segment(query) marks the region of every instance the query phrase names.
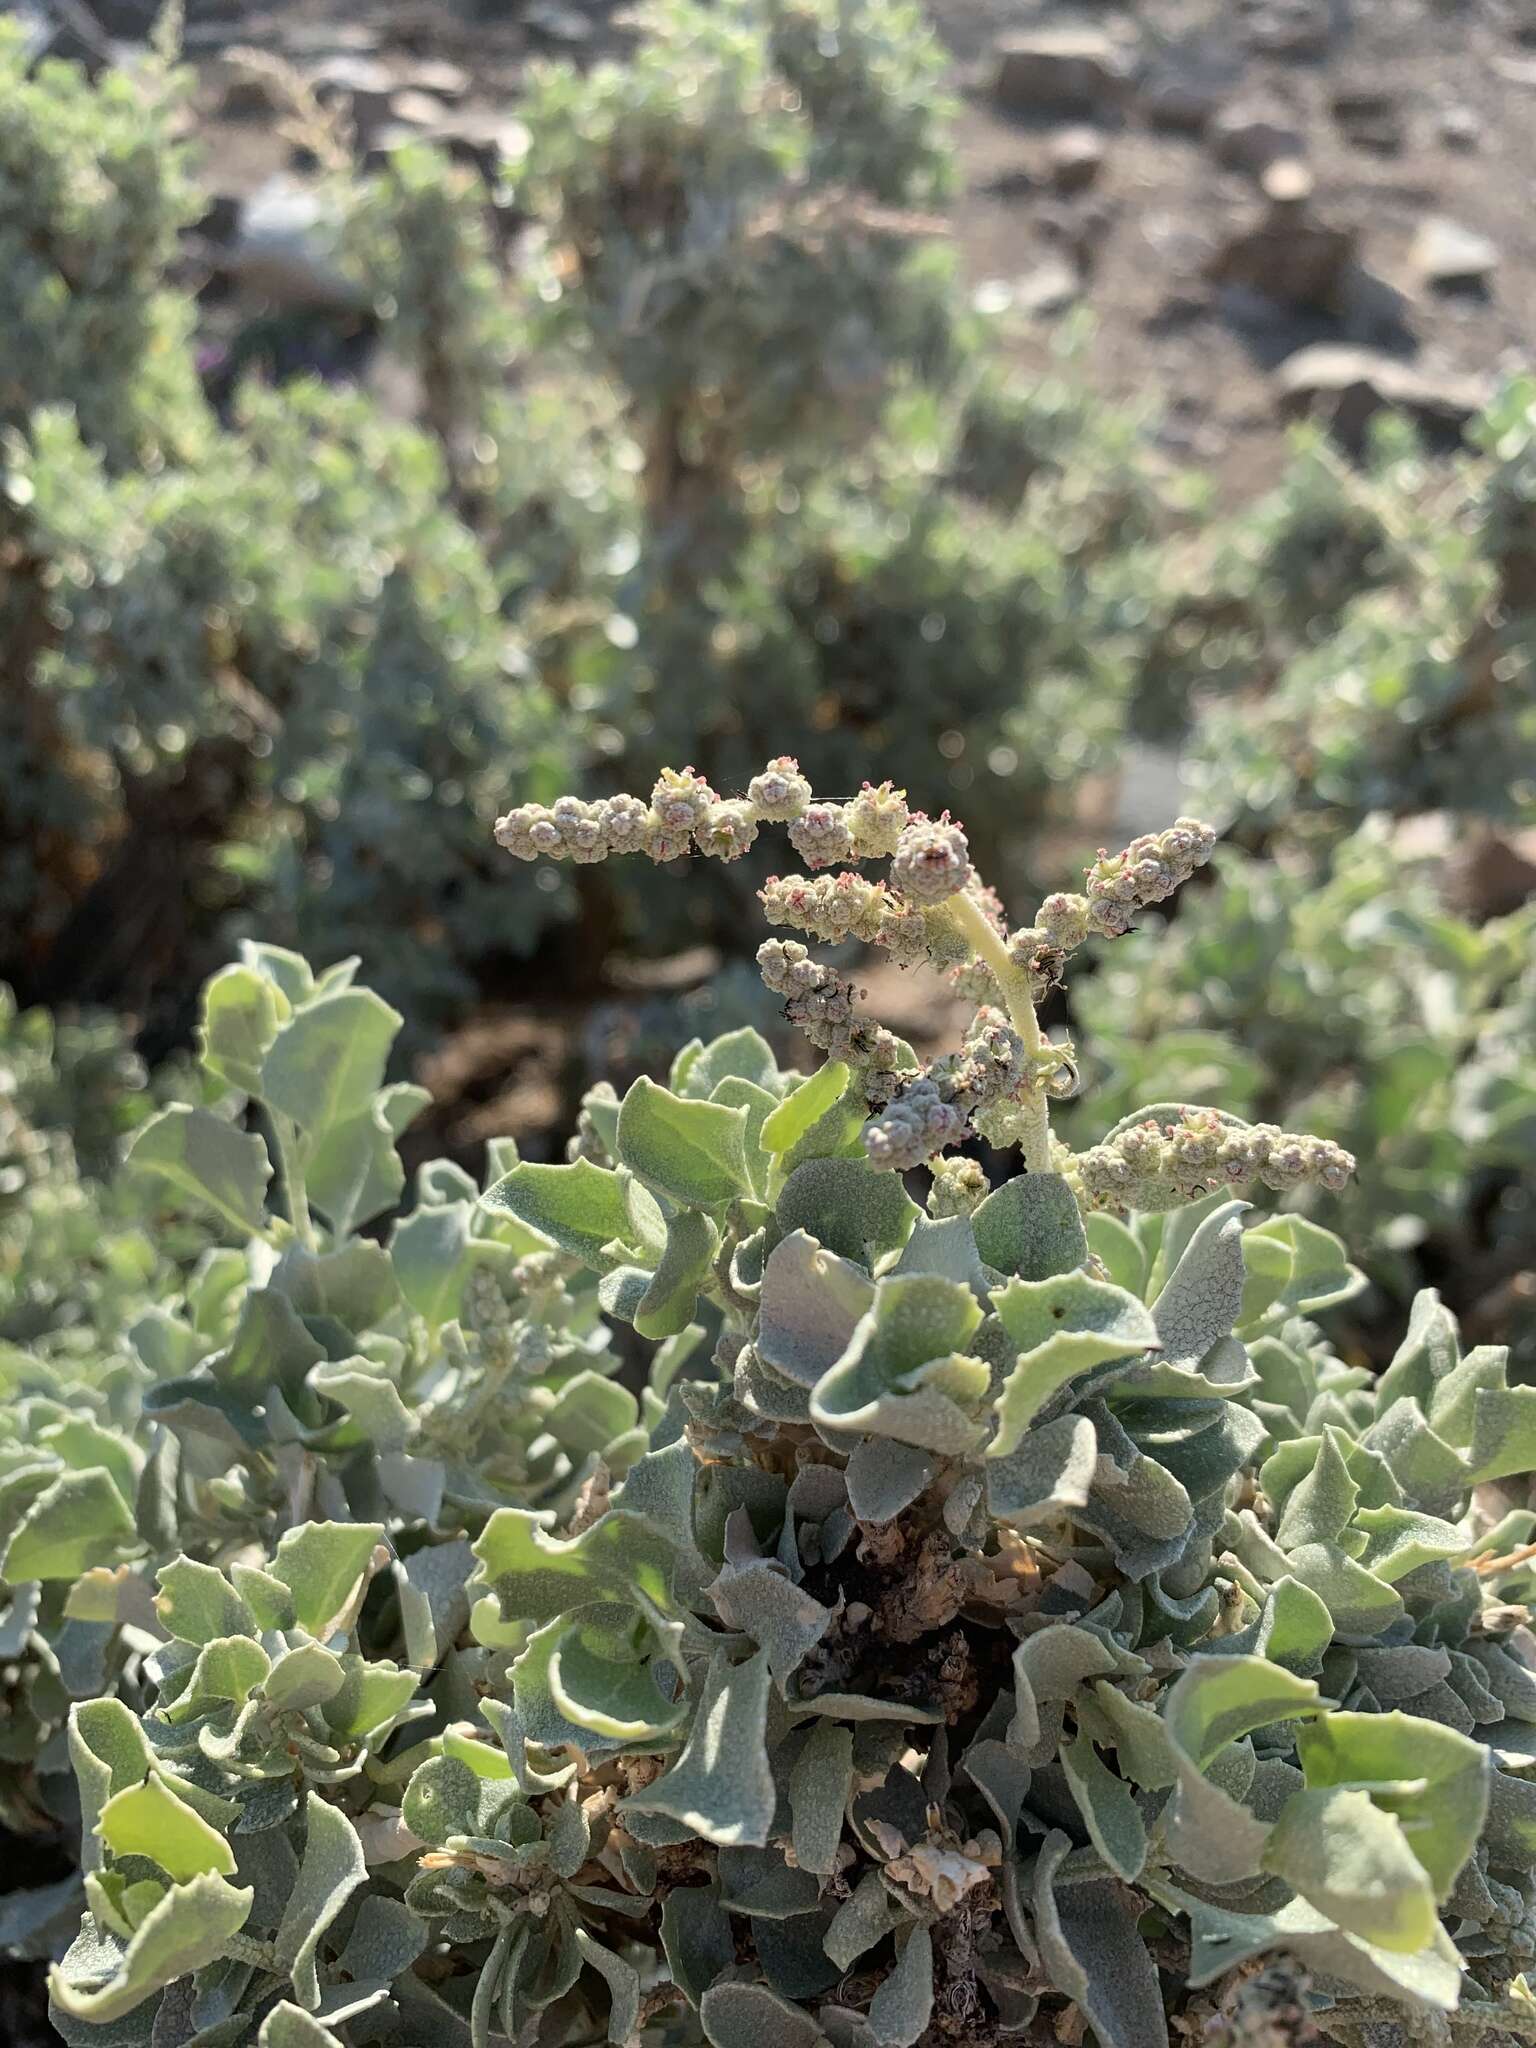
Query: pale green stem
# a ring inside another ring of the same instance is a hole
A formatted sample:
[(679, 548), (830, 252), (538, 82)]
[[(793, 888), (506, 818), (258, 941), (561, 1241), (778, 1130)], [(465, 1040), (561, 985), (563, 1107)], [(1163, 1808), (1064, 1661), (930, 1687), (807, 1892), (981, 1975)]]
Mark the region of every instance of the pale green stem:
[(271, 1119), (280, 1168), (294, 1231), (301, 1249), (314, 1256), (318, 1249), (313, 1220), (309, 1209), (296, 1128), (291, 1119), (274, 1111)]
[[(1039, 1054), (1046, 1044), (1035, 1010), (1028, 971), (1011, 960), (1004, 942), (974, 897), (963, 891), (948, 900), (945, 906), (953, 915), (977, 958), (990, 969), (999, 985), (1010, 1023), (1031, 1056)], [(1051, 1153), (1048, 1101), (1043, 1087), (1037, 1084), (1021, 1108), (1023, 1126), (1020, 1140), (1026, 1170), (1050, 1171)]]

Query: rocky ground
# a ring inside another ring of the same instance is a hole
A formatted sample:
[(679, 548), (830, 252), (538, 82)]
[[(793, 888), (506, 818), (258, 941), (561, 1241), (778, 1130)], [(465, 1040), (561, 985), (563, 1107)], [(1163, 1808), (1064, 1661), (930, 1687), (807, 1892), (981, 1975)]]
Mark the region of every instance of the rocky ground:
[[(952, 218), (967, 277), (986, 303), (1001, 309), (1020, 365), (1042, 365), (1073, 308), (1094, 316), (1086, 369), (1108, 396), (1147, 403), (1170, 454), (1213, 473), (1230, 499), (1263, 487), (1282, 460), (1284, 421), (1321, 405), (1350, 442), (1381, 403), (1402, 406), (1445, 446), (1500, 376), (1530, 360), (1536, 290), (1536, 0), (1147, 0), (1140, 7), (1064, 6), (1057, 0), (927, 0), (953, 58), (963, 185)], [(517, 157), (519, 76), (539, 56), (589, 57), (621, 46), (627, 27), (605, 0), (275, 0), (190, 0), (186, 48), (200, 71), (199, 141), (218, 232), (231, 238), (257, 287), (304, 209), (272, 91), (252, 76), (242, 50), (282, 59), (350, 120), (358, 149), (384, 153), (409, 135), (434, 134), (486, 166)], [(150, 0), (23, 0), (37, 34), (79, 49), (143, 31)]]
[[(1523, 0), (1227, 0), (1163, 0), (1086, 19), (1045, 3), (1022, 14), (1004, 0), (933, 0), (935, 16), (968, 85), (960, 134), (966, 185), (955, 223), (972, 277), (1011, 286), (1018, 302), (1053, 308), (1069, 295), (1098, 315), (1088, 363), (1107, 393), (1150, 400), (1171, 453), (1215, 472), (1237, 496), (1263, 486), (1281, 458), (1283, 421), (1316, 403), (1335, 408), (1346, 440), (1376, 403), (1401, 403), (1438, 439), (1450, 439), (1493, 381), (1527, 361), (1536, 295), (1536, 7)], [(1019, 353), (1037, 360), (1045, 343), (1038, 320)]]

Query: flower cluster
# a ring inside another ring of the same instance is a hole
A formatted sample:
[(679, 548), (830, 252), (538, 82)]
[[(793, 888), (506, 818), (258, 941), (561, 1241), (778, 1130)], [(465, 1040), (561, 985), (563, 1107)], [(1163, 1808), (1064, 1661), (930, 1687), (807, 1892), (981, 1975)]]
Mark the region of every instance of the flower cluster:
[(1118, 1128), (1104, 1142), (1071, 1158), (1069, 1172), (1091, 1205), (1153, 1209), (1198, 1199), (1206, 1194), (1255, 1179), (1275, 1192), (1288, 1192), (1310, 1182), (1335, 1192), (1344, 1188), (1355, 1171), (1355, 1158), (1332, 1141), (1285, 1132), (1273, 1124), (1249, 1125), (1214, 1109), (1185, 1107), (1166, 1122), (1153, 1115)]
[[(819, 799), (793, 757), (780, 755), (750, 780), (746, 798), (723, 798), (692, 768), (662, 770), (647, 802), (624, 794), (589, 804), (571, 796), (511, 809), (496, 825), (497, 840), (517, 857), (598, 861), (609, 853), (638, 852), (662, 862), (690, 851), (731, 861), (750, 849), (762, 824), (779, 823), (811, 873), (770, 877), (759, 892), (766, 921), (832, 945), (851, 941), (881, 947), (903, 966), (926, 964), (943, 971), (976, 1012), (959, 1051), (922, 1066), (889, 1030), (859, 1013), (856, 984), (793, 940), (769, 939), (756, 955), (764, 983), (785, 1001), (785, 1017), (819, 1050), (850, 1068), (872, 1112), (862, 1137), (870, 1162), (898, 1173), (931, 1161), (975, 1134), (998, 1146), (1019, 1144), (1032, 1171), (1052, 1166), (1047, 1103), (1073, 1095), (1078, 1081), (1070, 1047), (1044, 1039), (1035, 1007), (1061, 979), (1067, 957), (1092, 933), (1120, 936), (1138, 909), (1164, 900), (1210, 857), (1215, 829), (1189, 817), (1099, 859), (1087, 872), (1087, 895), (1052, 894), (1033, 923), (1011, 930), (1003, 904), (972, 867), (966, 833), (958, 821), (910, 810), (903, 790), (868, 783), (848, 802)], [(1339, 1149), (1262, 1130), (1239, 1142), (1224, 1125), (1211, 1132), (1198, 1115), (1168, 1127), (1126, 1132), (1089, 1154), (1077, 1177), (1088, 1202), (1163, 1205), (1169, 1189), (1204, 1189), (1260, 1175), (1277, 1188), (1309, 1179), (1340, 1186), (1351, 1166)], [(888, 861), (884, 878), (865, 877), (838, 862)]]
[(886, 1101), (897, 1085), (894, 1076), (900, 1061), (900, 1044), (891, 1033), (855, 1012), (856, 991), (851, 983), (811, 957), (807, 949), (795, 941), (768, 940), (758, 950), (757, 959), (766, 987), (786, 998), (786, 1017), (814, 1045), (831, 1059), (844, 1061), (858, 1072), (868, 1098)]
[(976, 1113), (1016, 1100), (1031, 1078), (1031, 1059), (1021, 1039), (996, 1009), (979, 1008), (959, 1053), (937, 1058), (922, 1075), (899, 1090), (881, 1114), (865, 1125), (865, 1148), (874, 1165), (904, 1171), (922, 1164), (963, 1139)]

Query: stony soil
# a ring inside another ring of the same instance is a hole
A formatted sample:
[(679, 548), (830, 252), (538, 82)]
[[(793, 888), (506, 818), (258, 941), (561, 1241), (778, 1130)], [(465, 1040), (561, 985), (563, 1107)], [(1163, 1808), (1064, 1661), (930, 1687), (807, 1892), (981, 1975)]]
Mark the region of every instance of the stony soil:
[[(1299, 353), (1322, 343), (1366, 353), (1321, 360), (1324, 382), (1396, 396), (1444, 440), (1494, 381), (1530, 360), (1536, 286), (1536, 0), (1146, 0), (1141, 6), (1062, 6), (1058, 0), (927, 0), (952, 56), (962, 182), (952, 220), (967, 281), (1006, 313), (1007, 344), (1025, 371), (1047, 363), (1073, 309), (1093, 317), (1083, 367), (1108, 397), (1146, 405), (1171, 457), (1212, 472), (1230, 502), (1264, 487), (1283, 460), (1285, 411), (1304, 409), (1319, 360)], [(386, 149), (409, 132), (436, 132), (485, 156), (512, 139), (520, 77), (529, 60), (557, 55), (583, 61), (623, 46), (626, 19), (605, 0), (281, 0), (263, 9), (234, 0), (191, 0), (187, 48), (200, 69), (199, 144), (209, 191), (245, 202), (291, 153), (272, 109), (240, 84), (229, 54), (243, 45), (284, 57), (354, 116), (359, 146)], [(95, 13), (121, 34), (149, 13), (149, 0), (95, 0)], [(998, 48), (1036, 43), (1044, 54), (1001, 70)], [(85, 0), (27, 0), (34, 11), (85, 15)]]

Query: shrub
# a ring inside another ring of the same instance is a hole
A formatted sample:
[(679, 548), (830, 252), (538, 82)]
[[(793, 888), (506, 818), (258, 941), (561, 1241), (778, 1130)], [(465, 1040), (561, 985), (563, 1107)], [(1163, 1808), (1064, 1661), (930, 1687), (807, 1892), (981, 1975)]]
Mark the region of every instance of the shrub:
[[(739, 790), (785, 729), (802, 732), (805, 763), (817, 780), (852, 786), (872, 753), (897, 777), (929, 775), (939, 754), (981, 849), (1021, 857), (1029, 818), (1114, 750), (1159, 598), (1161, 492), (1139, 424), (1067, 394), (1063, 377), (1023, 395), (1000, 384), (995, 333), (966, 304), (930, 210), (953, 182), (937, 46), (904, 0), (741, 0), (723, 9), (670, 0), (644, 13), (639, 44), (622, 62), (536, 67), (521, 111), (530, 143), (507, 185), (528, 220), (531, 273), (514, 316), (488, 278), (483, 203), (471, 181), (425, 149), (404, 151), (354, 196), (350, 243), (387, 317), (383, 339), (413, 366), (542, 680), (591, 736), (586, 794), (628, 787), (655, 757), (692, 760), (720, 789)], [(671, 911), (637, 899), (624, 875), (575, 878), (588, 916), (658, 949), (701, 935), (738, 946), (744, 895), (710, 875)], [(513, 389), (493, 366), (517, 357)]]
[[(890, 784), (829, 804), (782, 758), (725, 806), (695, 776), (663, 774), (651, 797), (510, 812), (498, 830), (513, 852), (731, 854), (779, 823), (812, 868), (888, 860), (885, 878), (812, 873), (764, 889), (769, 917), (820, 937), (860, 928), (957, 976), (979, 1007), (962, 1049), (922, 1067), (797, 940), (768, 939), (759, 964), (827, 1061), (801, 1077), (748, 1028), (683, 1050), (668, 1080), (591, 1090), (566, 1164), (514, 1163), (484, 1195), (437, 1167), (384, 1247), (355, 1233), (400, 1187), (392, 1140), (412, 1103), (377, 1086), (395, 1018), (372, 996), (258, 948), (205, 992), (204, 1060), (231, 1098), (145, 1124), (128, 1165), (223, 1216), (233, 1237), (155, 1320), (147, 1454), (38, 1402), (25, 1414), (4, 1570), (46, 1566), (42, 1595), (107, 1632), (119, 1681), (70, 1713), (88, 1915), (52, 1986), (64, 2038), (128, 2044), (206, 2029), (273, 2048), (384, 2038), (628, 2040), (653, 2022), (726, 2048), (775, 2035), (890, 2048), (1088, 2029), (1107, 2048), (1315, 2027), (1335, 2041), (1531, 2039), (1532, 1643), (1523, 1625), (1536, 1514), (1492, 1500), (1536, 1454), (1536, 1392), (1507, 1387), (1501, 1350), (1470, 1348), (1430, 1293), (1379, 1380), (1333, 1350), (1319, 1321), (1361, 1284), (1338, 1238), (1299, 1215), (1255, 1220), (1230, 1183), (1340, 1185), (1353, 1163), (1329, 1143), (1163, 1102), (1074, 1154), (1049, 1129), (1073, 1056), (1038, 1030), (1034, 1003), (1087, 934), (1117, 935), (1206, 858), (1214, 835), (1190, 819), (1135, 843), (1012, 932), (953, 821), (913, 815)], [(604, 1314), (658, 1349), (642, 1403), (593, 1366), (596, 1295)], [(478, 1293), (489, 1277), (523, 1364), (480, 1400)], [(955, 1146), (975, 1129), (1020, 1143), (1025, 1169), (992, 1187)], [(925, 1214), (904, 1177), (930, 1162)]]
[[(138, 1121), (119, 1180), (106, 1189), (80, 1188), (59, 1168), (31, 1188), (19, 1231), (0, 1219), (0, 1281), (17, 1291), (5, 1310), (0, 1385), (7, 1447), (0, 1484), (0, 1577), (8, 1584), (6, 1812), (39, 1820), (60, 1803), (50, 1779), (67, 1766), (61, 1726), (72, 1699), (144, 1697), (143, 1659), (160, 1635), (146, 1599), (154, 1565), (179, 1552), (200, 1561), (240, 1554), (312, 1521), (377, 1519), (401, 1562), (399, 1604), (419, 1645), (427, 1594), (409, 1578), (412, 1531), (459, 1534), (508, 1497), (567, 1510), (596, 1451), (616, 1476), (644, 1445), (637, 1398), (618, 1384), (594, 1290), (527, 1230), (477, 1211), (475, 1183), (448, 1161), (428, 1163), (384, 1244), (366, 1233), (399, 1206), (405, 1180), (394, 1143), (426, 1098), (420, 1088), (381, 1080), (400, 1017), (371, 992), (351, 986), (352, 961), (316, 979), (298, 955), (256, 945), (204, 989), (200, 1038), (206, 1086)], [(464, 1545), (434, 1566), (469, 1565)], [(506, 1142), (495, 1153), (498, 1172), (516, 1156)]]
[(1529, 709), (1533, 603), (1531, 504), (1535, 487), (1536, 384), (1518, 377), (1503, 390), (1472, 432), (1475, 452), (1448, 466), (1431, 465), (1402, 421), (1383, 424), (1364, 475), (1354, 471), (1313, 432), (1298, 437), (1295, 460), (1275, 492), (1227, 529), (1215, 525), (1192, 548), (1148, 687), (1169, 708), (1181, 685), (1207, 698), (1195, 721), (1194, 762), (1200, 796), (1251, 831), (1328, 837), (1355, 828), (1369, 813), (1442, 810), (1505, 824), (1536, 816), (1536, 718)]
[(196, 983), (254, 925), (300, 943), (361, 944), (390, 990), (412, 992), (421, 1024), (470, 992), (483, 964), (527, 951), (559, 907), (537, 891), (490, 891), (484, 845), (501, 791), (488, 788), (485, 760), (511, 750), (533, 785), (562, 786), (580, 757), (579, 729), (562, 738), (550, 704), (511, 648), (497, 584), (474, 537), (446, 503), (445, 457), (422, 432), (388, 421), (371, 399), (306, 382), (245, 396), (227, 427), (206, 405), (195, 373), (190, 304), (164, 278), (194, 201), (173, 131), (182, 112), (183, 83), (157, 60), (89, 87), (73, 67), (47, 63), (29, 77), (18, 32), (0, 31), (0, 256), (15, 287), (20, 336), (0, 405), (0, 615), (8, 678), (0, 729), (7, 799), (0, 843), (3, 968), (29, 993), (153, 1010), (161, 1043), (188, 1027)]

